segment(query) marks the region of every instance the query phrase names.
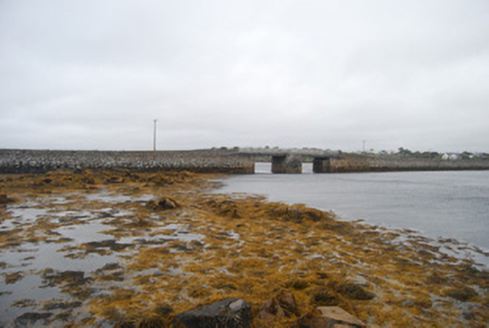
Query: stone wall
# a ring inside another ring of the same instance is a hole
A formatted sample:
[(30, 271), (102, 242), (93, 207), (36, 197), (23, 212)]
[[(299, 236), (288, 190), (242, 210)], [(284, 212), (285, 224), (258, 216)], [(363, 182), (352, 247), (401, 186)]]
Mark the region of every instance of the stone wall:
[(375, 172), (398, 171), (427, 171), (450, 170), (489, 170), (489, 160), (475, 159), (461, 160), (463, 159), (455, 160), (429, 159), (405, 158), (394, 159), (376, 158), (371, 158), (369, 161), (370, 171)]
[(464, 160), (425, 159), (405, 157), (375, 157), (352, 155), (344, 154), (346, 155), (332, 157), (316, 158), (313, 163), (313, 169), (315, 173), (338, 173), (361, 172), (378, 172), (401, 171), (430, 171), (453, 170), (489, 170), (489, 160), (476, 159)]
[(370, 172), (370, 165), (368, 160), (364, 157), (341, 157), (335, 156), (333, 157), (319, 158), (315, 158), (313, 162), (313, 171), (316, 173), (331, 173), (354, 172)]
[(185, 170), (194, 172), (207, 173), (254, 174), (254, 162), (245, 159), (233, 157), (229, 153), (217, 150), (187, 151), (66, 151), (0, 149), (0, 173), (42, 173), (52, 170), (67, 169), (71, 170), (82, 169), (128, 169), (138, 171), (176, 170), (180, 171)]

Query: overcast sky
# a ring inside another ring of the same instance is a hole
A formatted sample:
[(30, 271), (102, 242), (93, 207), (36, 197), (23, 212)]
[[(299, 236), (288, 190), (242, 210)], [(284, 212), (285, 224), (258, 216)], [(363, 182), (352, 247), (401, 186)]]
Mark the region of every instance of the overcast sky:
[(134, 150), (153, 149), (153, 119), (158, 119), (158, 149), (191, 149), (226, 146), (315, 147), (350, 151), (361, 150), (365, 139), (367, 149), (390, 150), (402, 147), (413, 150), (462, 151), (489, 151), (489, 0), (355, 1), (285, 1), (250, 0), (234, 1), (132, 1), (0, 0), (0, 148)]

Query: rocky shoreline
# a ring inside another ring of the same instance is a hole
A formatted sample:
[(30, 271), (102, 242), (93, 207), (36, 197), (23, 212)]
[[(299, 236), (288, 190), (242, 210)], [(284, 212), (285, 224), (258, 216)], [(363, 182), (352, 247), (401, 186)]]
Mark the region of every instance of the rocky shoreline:
[(70, 326), (164, 327), (185, 324), (176, 321), (182, 313), (227, 300), (241, 300), (249, 305), (250, 317), (248, 323), (256, 327), (276, 327), (307, 326), (304, 320), (318, 314), (317, 308), (333, 307), (342, 309), (370, 327), (393, 326), (439, 327), (452, 326), (485, 326), (489, 320), (489, 273), (470, 259), (458, 259), (446, 254), (422, 237), (362, 224), (337, 220), (334, 214), (302, 206), (269, 202), (257, 196), (215, 194), (210, 192), (218, 176), (179, 172), (85, 171), (68, 171), (0, 176), (0, 249), (0, 274), (4, 280), (0, 292), (2, 325), (19, 326), (31, 325)]

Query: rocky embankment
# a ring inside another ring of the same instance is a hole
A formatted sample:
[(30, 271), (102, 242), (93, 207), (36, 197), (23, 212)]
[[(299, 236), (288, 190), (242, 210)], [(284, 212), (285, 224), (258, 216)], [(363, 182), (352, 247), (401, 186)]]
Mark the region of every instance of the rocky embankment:
[[(234, 326), (275, 327), (324, 327), (331, 322), (328, 316), (341, 316), (352, 327), (366, 325), (370, 327), (484, 327), (489, 321), (489, 273), (471, 260), (452, 257), (423, 237), (407, 231), (392, 231), (355, 222), (339, 221), (334, 214), (302, 206), (268, 202), (259, 196), (223, 195), (208, 192), (216, 183), (211, 180), (214, 176), (182, 172), (86, 171), (68, 171), (0, 176), (0, 216), (0, 279), (1, 325), (12, 325), (152, 327), (179, 325), (196, 328), (195, 317), (213, 317), (211, 323), (226, 323), (218, 327), (233, 327), (232, 321), (245, 318)], [(466, 247), (453, 241), (446, 241), (446, 246), (455, 252)]]
[(66, 169), (73, 170), (93, 169), (100, 170), (129, 169), (135, 171), (159, 171), (163, 170), (184, 171), (207, 173), (245, 174), (254, 173), (254, 162), (241, 158), (230, 156), (229, 152), (216, 150), (178, 151), (69, 151), (31, 150), (0, 149), (0, 173), (42, 173), (54, 170)]

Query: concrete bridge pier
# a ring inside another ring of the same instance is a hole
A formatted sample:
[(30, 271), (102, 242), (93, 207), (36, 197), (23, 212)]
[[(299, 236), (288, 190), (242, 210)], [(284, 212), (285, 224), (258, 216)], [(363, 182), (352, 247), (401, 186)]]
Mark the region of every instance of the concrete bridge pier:
[(301, 160), (292, 156), (286, 155), (280, 155), (276, 156), (272, 156), (272, 173), (277, 173), (298, 174), (302, 173), (302, 164)]
[(313, 172), (316, 173), (330, 173), (333, 171), (332, 166), (332, 161), (331, 157), (317, 157), (313, 159)]

